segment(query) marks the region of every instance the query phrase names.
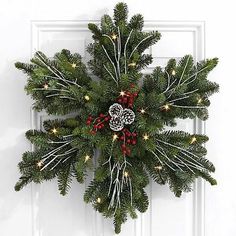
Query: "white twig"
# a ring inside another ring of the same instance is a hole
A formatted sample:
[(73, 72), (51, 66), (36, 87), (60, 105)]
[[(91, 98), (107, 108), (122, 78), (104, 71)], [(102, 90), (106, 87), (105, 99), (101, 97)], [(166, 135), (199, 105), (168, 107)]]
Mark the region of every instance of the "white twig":
[(68, 96), (60, 96), (60, 98), (65, 99), (73, 100), (76, 101), (76, 99)]
[(168, 103), (169, 103), (181, 100), (185, 99), (190, 97), (191, 96), (187, 96), (183, 97), (177, 98), (176, 99), (168, 101)]
[(51, 160), (45, 165), (39, 170), (42, 171), (54, 161), (57, 157), (56, 155), (52, 160)]
[(168, 81), (166, 89), (163, 93), (167, 92), (170, 86), (170, 76), (168, 72), (166, 71), (165, 71), (167, 75), (168, 79)]
[[(167, 163), (168, 162), (163, 161), (165, 165), (166, 165), (171, 169), (174, 171), (176, 171), (176, 169), (175, 169)], [(160, 161), (159, 157), (158, 156), (155, 152), (152, 151), (152, 154)], [(161, 150), (155, 149), (160, 153), (162, 154), (160, 155), (164, 155), (159, 151)], [(162, 163), (162, 162), (161, 161), (161, 163)]]
[(125, 57), (127, 57), (126, 53), (127, 45), (131, 36), (131, 35), (133, 31), (133, 28), (130, 32), (125, 44), (124, 49), (124, 54), (125, 68), (125, 74), (127, 74), (127, 58)]
[(149, 38), (153, 37), (151, 36), (153, 35), (150, 35), (140, 41), (136, 46), (131, 53), (129, 57), (129, 60), (131, 58), (133, 54), (136, 50), (143, 42)]
[(188, 64), (190, 57), (189, 55), (183, 71), (179, 80), (178, 84), (179, 86), (181, 82), (183, 77)]
[(161, 148), (163, 152), (161, 152), (157, 147), (156, 150), (158, 151), (170, 162), (174, 164), (176, 167), (182, 171), (183, 171), (181, 167), (175, 162), (168, 157), (164, 149), (160, 146), (160, 148)]
[[(200, 73), (208, 68), (208, 66), (205, 67), (195, 73), (185, 80), (185, 82), (186, 82), (195, 76), (196, 76)], [(190, 82), (189, 82), (187, 83), (192, 83)], [(195, 78), (196, 80), (196, 77)]]
[(175, 155), (174, 157), (178, 160), (185, 166), (194, 174), (196, 173), (189, 167), (189, 163), (188, 165), (185, 163)]
[(171, 104), (171, 106), (176, 107), (190, 109), (203, 109), (208, 107), (205, 106), (184, 106)]
[[(78, 86), (80, 89), (81, 87), (81, 86), (74, 82), (69, 80), (65, 79), (63, 75), (59, 70), (54, 67), (52, 67), (48, 65), (44, 62), (44, 58), (39, 54), (41, 53), (36, 52), (36, 54), (38, 57), (38, 58), (47, 68), (49, 70), (57, 77), (54, 77), (66, 83), (67, 85), (72, 84)], [(55, 70), (59, 73), (57, 73), (53, 70)]]
[(64, 159), (59, 159), (59, 160), (54, 166), (49, 169), (52, 170)]
[(51, 151), (43, 156), (42, 155), (42, 159), (44, 159), (44, 162), (46, 160), (55, 153), (67, 145), (68, 145), (73, 141), (69, 141), (71, 142), (68, 142)]
[(107, 51), (103, 45), (102, 46), (102, 47), (108, 59), (112, 65), (113, 66), (116, 77), (116, 81), (118, 82), (118, 76), (116, 67), (114, 63), (111, 59)]
[[(164, 141), (159, 139), (156, 139), (157, 141), (163, 143), (167, 145), (175, 148), (181, 150), (183, 154), (185, 153), (193, 156), (194, 157), (198, 158), (200, 157), (194, 154), (195, 153), (190, 152), (187, 150), (175, 145)], [(194, 159), (195, 163), (196, 162), (198, 161)], [(198, 164), (202, 166), (201, 163), (198, 163)]]
[(118, 82), (117, 81), (112, 74), (107, 68), (104, 64), (104, 67), (109, 74), (115, 82), (117, 85), (118, 87)]

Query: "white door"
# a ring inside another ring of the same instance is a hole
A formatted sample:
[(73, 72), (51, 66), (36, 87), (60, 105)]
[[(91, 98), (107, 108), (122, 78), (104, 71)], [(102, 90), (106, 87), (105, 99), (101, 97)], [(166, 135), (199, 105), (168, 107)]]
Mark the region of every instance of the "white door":
[[(14, 68), (14, 61), (28, 61), (36, 50), (40, 50), (49, 56), (64, 48), (80, 53), (85, 61), (90, 59), (85, 47), (91, 40), (91, 35), (86, 27), (89, 22), (99, 22), (100, 17), (105, 13), (112, 14), (112, 9), (117, 2), (113, 0), (98, 1), (94, 0), (82, 1), (70, 0), (66, 1), (58, 0), (26, 0), (22, 1), (12, 0), (2, 0), (0, 10), (0, 148), (0, 236), (109, 236), (114, 235), (112, 221), (105, 220), (88, 205), (83, 202), (83, 193), (88, 183), (81, 185), (74, 182), (68, 195), (64, 198), (58, 194), (56, 181), (26, 187), (20, 192), (14, 192), (13, 187), (19, 176), (17, 165), (22, 153), (31, 147), (24, 137), (25, 131), (32, 128), (40, 129), (43, 121), (48, 118), (44, 112), (38, 113), (31, 110), (32, 101), (25, 94), (23, 89), (26, 82), (25, 76)], [(236, 18), (231, 7), (220, 0), (215, 6), (203, 0), (196, 1), (162, 1), (150, 0), (145, 2), (140, 0), (136, 1), (126, 0), (129, 6), (130, 14), (139, 13), (143, 14), (146, 20), (145, 30), (159, 30), (162, 34), (161, 41), (148, 50), (154, 56), (154, 62), (144, 73), (150, 72), (156, 65), (164, 65), (167, 60), (172, 57), (179, 58), (186, 54), (192, 54), (197, 61), (207, 57), (219, 56), (222, 62), (210, 76), (216, 80), (221, 78), (221, 94), (214, 97), (210, 111), (211, 118), (206, 125), (196, 121), (180, 121), (177, 128), (190, 132), (207, 132), (212, 141), (208, 145), (209, 153), (208, 158), (216, 164), (219, 186), (211, 187), (199, 179), (193, 187), (194, 191), (176, 199), (167, 187), (151, 184), (147, 189), (150, 200), (149, 210), (136, 220), (130, 220), (123, 226), (121, 236), (220, 236), (224, 235), (231, 236), (236, 235), (234, 224), (236, 217), (236, 205), (233, 201), (236, 194), (233, 178), (228, 174), (234, 170), (236, 162), (231, 149), (235, 140), (231, 125), (222, 119), (230, 115), (234, 99), (229, 97), (235, 85), (231, 75), (235, 76), (234, 67), (231, 61), (233, 57), (227, 49), (234, 52), (232, 43), (235, 37), (231, 32), (235, 28), (229, 27)], [(222, 33), (229, 34), (223, 37)], [(221, 28), (222, 34), (218, 33)], [(224, 11), (228, 13), (223, 15)]]

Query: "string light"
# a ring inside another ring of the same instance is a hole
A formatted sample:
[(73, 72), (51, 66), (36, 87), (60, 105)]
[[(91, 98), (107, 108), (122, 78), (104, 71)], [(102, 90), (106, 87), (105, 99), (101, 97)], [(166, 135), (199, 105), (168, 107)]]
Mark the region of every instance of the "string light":
[(135, 67), (136, 65), (136, 63), (134, 62), (130, 63), (127, 65), (130, 67)]
[(40, 169), (43, 165), (43, 161), (41, 160), (37, 162), (37, 165)]
[(125, 94), (124, 90), (123, 92), (122, 90), (120, 93), (120, 96), (124, 96)]
[(127, 171), (125, 171), (124, 174), (125, 177), (127, 178), (129, 175)]
[(85, 156), (85, 161), (83, 162), (87, 162), (90, 158), (90, 156), (88, 155)]
[(118, 137), (117, 133), (116, 135), (115, 133), (113, 136), (113, 141), (115, 141)]
[(199, 98), (197, 102), (198, 104), (202, 103), (203, 99), (201, 98)]
[(169, 104), (165, 104), (163, 107), (163, 109), (167, 111), (170, 110), (170, 105)]
[(176, 71), (174, 70), (173, 69), (171, 73), (174, 77), (176, 75)]
[(97, 199), (97, 203), (101, 203), (101, 198), (99, 196)]
[(78, 66), (74, 63), (73, 62), (71, 66), (73, 67), (71, 68), (76, 68)]
[(162, 170), (162, 166), (160, 165), (153, 168), (157, 169), (155, 170)]
[(114, 32), (111, 36), (112, 39), (115, 40), (117, 39), (117, 36)]
[(192, 144), (196, 142), (197, 140), (197, 139), (194, 135), (194, 138), (193, 136), (190, 142), (190, 144)]
[(51, 130), (53, 134), (56, 134), (58, 131), (55, 127)]
[(145, 113), (145, 110), (143, 108), (139, 111), (143, 114)]
[(87, 95), (84, 96), (84, 97), (86, 101), (89, 101), (90, 99), (91, 98)]
[(46, 82), (43, 87), (45, 87), (43, 88), (47, 90), (49, 87), (49, 86)]
[(148, 140), (149, 139), (149, 135), (145, 134), (144, 133), (143, 138), (144, 140)]
[(117, 36), (114, 32), (111, 36), (112, 39), (115, 40), (117, 39)]

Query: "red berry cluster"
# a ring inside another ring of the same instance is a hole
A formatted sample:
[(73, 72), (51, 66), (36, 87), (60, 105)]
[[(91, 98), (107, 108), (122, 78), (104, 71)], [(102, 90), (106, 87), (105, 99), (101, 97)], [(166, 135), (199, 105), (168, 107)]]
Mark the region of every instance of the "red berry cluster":
[(86, 122), (86, 123), (89, 127), (92, 123), (93, 125), (93, 129), (91, 131), (92, 134), (94, 134), (98, 131), (96, 130), (100, 130), (104, 128), (106, 121), (107, 123), (110, 119), (110, 116), (108, 115), (104, 115), (103, 113), (99, 113), (101, 114), (96, 118), (91, 117), (93, 116), (89, 116)]
[(134, 99), (138, 96), (138, 93), (136, 92), (132, 93), (128, 91), (124, 92), (123, 93), (125, 94), (121, 94), (117, 99), (117, 102), (123, 105), (124, 106), (131, 108), (132, 108), (134, 103)]
[(122, 135), (119, 137), (119, 141), (121, 141), (122, 142), (121, 147), (121, 148), (123, 155), (128, 155), (128, 157), (131, 153), (131, 149), (129, 148), (133, 145), (136, 145), (137, 143), (137, 133), (135, 132), (131, 132), (127, 129), (125, 127), (122, 131)]

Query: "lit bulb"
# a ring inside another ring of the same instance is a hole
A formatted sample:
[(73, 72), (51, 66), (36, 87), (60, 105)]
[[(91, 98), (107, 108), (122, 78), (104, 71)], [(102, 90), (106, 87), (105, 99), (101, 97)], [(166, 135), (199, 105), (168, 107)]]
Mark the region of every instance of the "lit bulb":
[(197, 140), (197, 138), (196, 137), (192, 137), (191, 142), (190, 140), (190, 144), (192, 144), (196, 142)]
[(47, 90), (49, 87), (49, 86), (46, 82), (43, 87), (45, 87), (43, 88)]
[(133, 67), (137, 66), (136, 65), (136, 63), (134, 62), (130, 63), (129, 62), (128, 66)]
[(55, 134), (59, 131), (55, 128), (54, 128), (51, 130), (53, 134)]
[(85, 156), (85, 161), (83, 162), (87, 162), (90, 158), (90, 156), (88, 155)]
[(127, 171), (125, 171), (124, 174), (125, 177), (127, 178), (129, 175)]
[(118, 137), (117, 133), (116, 135), (115, 133), (113, 136), (113, 141), (115, 141)]
[(99, 196), (97, 199), (97, 203), (101, 203), (101, 198)]
[(124, 90), (123, 92), (122, 90), (120, 93), (120, 96), (124, 96), (125, 94)]
[(202, 103), (203, 99), (202, 101), (202, 98), (199, 98), (197, 102), (198, 104)]
[(149, 139), (149, 135), (145, 134), (144, 133), (143, 138), (144, 140), (148, 140)]
[(145, 110), (143, 108), (139, 111), (143, 114), (145, 113)]
[(43, 161), (41, 159), (40, 161), (38, 161), (37, 165), (40, 169), (43, 165)]
[(76, 68), (78, 66), (74, 63), (73, 62), (71, 66), (73, 67), (71, 68)]
[(155, 169), (160, 170), (162, 170), (162, 166), (160, 165), (158, 166), (156, 166)]
[(117, 36), (114, 32), (111, 36), (112, 39), (115, 40), (117, 39)]
[(176, 71), (174, 70), (173, 69), (171, 73), (174, 77), (176, 75)]
[(166, 111), (170, 110), (170, 108), (169, 104), (165, 104), (163, 107)]
[(91, 98), (87, 95), (83, 97), (86, 99), (84, 100), (89, 101), (90, 99)]

